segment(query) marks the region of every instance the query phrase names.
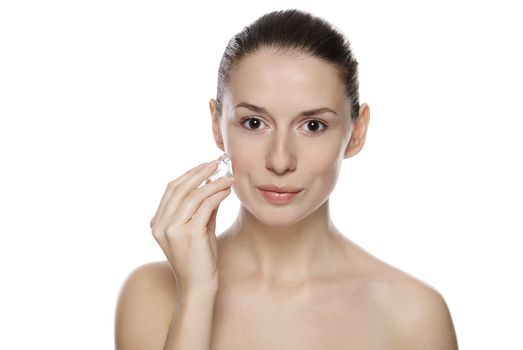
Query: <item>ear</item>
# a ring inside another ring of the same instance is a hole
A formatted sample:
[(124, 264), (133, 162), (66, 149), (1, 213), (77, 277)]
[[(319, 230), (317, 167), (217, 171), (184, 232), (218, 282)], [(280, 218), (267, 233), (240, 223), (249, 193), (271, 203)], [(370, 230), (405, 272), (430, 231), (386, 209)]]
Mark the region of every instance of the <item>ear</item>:
[(225, 148), (224, 146), (223, 139), (221, 131), (221, 127), (220, 123), (221, 119), (218, 116), (216, 109), (216, 102), (213, 98), (209, 101), (209, 105), (212, 121), (212, 131), (215, 141), (216, 145), (224, 152), (225, 152)]
[(346, 148), (344, 158), (348, 158), (353, 156), (359, 152), (362, 148), (364, 144), (370, 118), (370, 109), (368, 105), (364, 103), (360, 106), (358, 118), (354, 122), (354, 126), (350, 140)]

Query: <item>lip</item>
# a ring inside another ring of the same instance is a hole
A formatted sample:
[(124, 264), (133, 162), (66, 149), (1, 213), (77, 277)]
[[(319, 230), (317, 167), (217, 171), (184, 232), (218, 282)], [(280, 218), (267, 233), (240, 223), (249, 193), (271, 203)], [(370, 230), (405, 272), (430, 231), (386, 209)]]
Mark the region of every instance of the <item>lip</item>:
[(297, 192), (282, 192), (266, 191), (259, 188), (258, 189), (258, 190), (263, 197), (269, 202), (273, 204), (286, 204), (290, 202), (297, 196), (302, 192), (301, 190)]
[(282, 186), (278, 185), (266, 184), (268, 185), (263, 185), (256, 187), (260, 190), (263, 191), (267, 191), (281, 193), (297, 193), (303, 190), (303, 188), (299, 188), (291, 186), (282, 185)]

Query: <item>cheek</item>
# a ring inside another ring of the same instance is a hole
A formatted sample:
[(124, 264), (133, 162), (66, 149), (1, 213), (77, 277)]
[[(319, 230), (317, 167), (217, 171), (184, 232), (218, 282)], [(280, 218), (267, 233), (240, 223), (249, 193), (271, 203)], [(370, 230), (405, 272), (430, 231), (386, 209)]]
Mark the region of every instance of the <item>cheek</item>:
[(322, 148), (318, 147), (309, 151), (306, 156), (307, 162), (307, 169), (302, 169), (307, 173), (308, 173), (312, 182), (312, 186), (316, 188), (318, 193), (323, 193), (328, 196), (334, 189), (336, 185), (340, 170), (341, 163), (338, 147)]
[(312, 145), (302, 152), (303, 163), (308, 165), (309, 172), (317, 176), (326, 176), (338, 171), (340, 164), (340, 146), (335, 142), (323, 142)]
[(265, 159), (265, 157), (263, 154), (263, 147), (260, 147), (259, 141), (258, 143), (240, 140), (236, 138), (231, 138), (229, 144), (230, 155), (233, 162), (233, 167), (234, 173), (238, 175), (248, 173), (248, 172), (258, 168), (260, 160)]
[(315, 162), (311, 164), (310, 172), (313, 180), (318, 183), (319, 186), (324, 187), (333, 188), (337, 180), (340, 168), (339, 159), (333, 156), (334, 157), (329, 157), (317, 158)]

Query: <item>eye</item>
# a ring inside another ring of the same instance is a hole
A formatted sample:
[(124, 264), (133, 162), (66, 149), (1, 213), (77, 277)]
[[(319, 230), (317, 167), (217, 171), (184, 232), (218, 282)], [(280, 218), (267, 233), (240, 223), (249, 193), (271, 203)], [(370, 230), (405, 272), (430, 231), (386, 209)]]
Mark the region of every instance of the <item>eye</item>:
[(313, 126), (313, 129), (317, 129), (320, 125), (323, 125), (324, 128), (319, 131), (313, 131), (312, 133), (316, 134), (320, 134), (324, 132), (328, 127), (329, 126), (325, 123), (321, 121), (314, 119), (306, 121), (306, 124), (310, 126)]
[[(256, 132), (257, 128), (258, 129), (261, 122), (262, 121), (258, 118), (254, 118), (250, 117), (251, 118), (245, 118), (240, 121), (240, 123), (243, 127), (244, 126), (246, 121), (251, 121), (247, 124), (250, 126), (246, 129), (252, 132)], [(251, 125), (254, 129), (250, 129)]]
[[(256, 133), (260, 125), (260, 123), (262, 123), (261, 119), (253, 117), (248, 117), (248, 118), (241, 119), (240, 124), (245, 125), (245, 122), (250, 121), (246, 124), (250, 126), (245, 128), (252, 133)], [(316, 119), (312, 119), (307, 121), (306, 122), (307, 125), (312, 126), (312, 129), (318, 129), (317, 125), (323, 125), (323, 129), (319, 131), (314, 130), (308, 133), (316, 135), (318, 135), (323, 133), (328, 127), (328, 125), (324, 122)]]

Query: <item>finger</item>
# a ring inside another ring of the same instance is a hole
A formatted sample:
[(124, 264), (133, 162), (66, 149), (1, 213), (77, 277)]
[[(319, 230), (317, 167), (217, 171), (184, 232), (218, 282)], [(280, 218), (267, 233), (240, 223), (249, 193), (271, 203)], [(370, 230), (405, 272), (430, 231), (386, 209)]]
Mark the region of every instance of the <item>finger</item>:
[(178, 216), (184, 209), (182, 204), (186, 197), (193, 191), (203, 187), (203, 186), (197, 188), (203, 181), (210, 177), (217, 167), (217, 163), (209, 165), (205, 165), (197, 169), (180, 182), (174, 187), (171, 195), (165, 203), (162, 213), (162, 217), (172, 217), (173, 215)]
[(178, 224), (186, 224), (196, 213), (203, 202), (208, 198), (213, 195), (217, 192), (222, 191), (226, 189), (231, 186), (231, 184), (228, 178), (222, 177), (197, 189), (196, 189), (185, 198), (180, 205), (178, 211), (175, 216), (176, 216)]
[(160, 202), (159, 206), (155, 214), (151, 220), (150, 225), (152, 229), (152, 227), (164, 210), (166, 203), (171, 196), (176, 186), (192, 175), (200, 169), (204, 167), (206, 163), (204, 162), (197, 166), (188, 170), (183, 174), (174, 180), (170, 181), (167, 186), (166, 190), (165, 190)]
[[(188, 224), (194, 229), (190, 231), (199, 234), (206, 235), (209, 230), (208, 224), (213, 211), (218, 208), (222, 200), (226, 198), (231, 192), (231, 186), (223, 190), (216, 193), (204, 200), (193, 217)], [(200, 233), (196, 231), (201, 230)]]

